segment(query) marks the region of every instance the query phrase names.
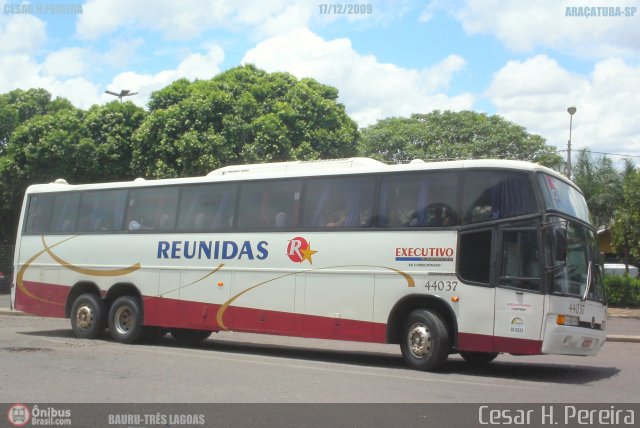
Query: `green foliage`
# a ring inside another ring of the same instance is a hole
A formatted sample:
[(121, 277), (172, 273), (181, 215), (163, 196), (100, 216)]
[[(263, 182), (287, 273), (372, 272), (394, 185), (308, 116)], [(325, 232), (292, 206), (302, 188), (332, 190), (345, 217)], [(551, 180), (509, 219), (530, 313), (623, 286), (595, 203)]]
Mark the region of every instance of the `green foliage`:
[(494, 158), (513, 159), (537, 162), (550, 167), (559, 167), (561, 160), (554, 147), (546, 145), (544, 139), (537, 135), (530, 134), (522, 127), (507, 121), (500, 116), (468, 111), (457, 112), (445, 111), (434, 111), (427, 114), (414, 114), (407, 118), (397, 117), (384, 119), (362, 130), (362, 136), (359, 148), (360, 155), (373, 157), (385, 161), (397, 163), (418, 158), (433, 160), (480, 158)]
[(635, 278), (631, 278), (628, 276), (620, 276), (606, 275), (604, 278), (604, 282), (609, 306), (618, 307), (640, 307), (640, 279)]
[(594, 223), (596, 227), (608, 227), (611, 223), (613, 219), (615, 209), (624, 201), (623, 188), (623, 175), (615, 168), (611, 159), (605, 156), (593, 158), (586, 149), (579, 152), (578, 156), (573, 168), (573, 180), (578, 187), (582, 190), (588, 205)]
[(623, 194), (624, 198), (622, 202), (615, 211), (613, 224), (611, 228), (612, 232), (612, 241), (617, 250), (628, 264), (631, 258), (640, 259), (640, 170), (633, 168), (629, 162), (625, 170), (623, 189)]
[(298, 79), (287, 73), (268, 73), (250, 65), (230, 69), (209, 80), (190, 83), (182, 79), (153, 94), (149, 104), (151, 112), (133, 135), (132, 169), (138, 175), (156, 178), (201, 175), (221, 166), (242, 163), (281, 161), (296, 159), (334, 158), (354, 155), (359, 134), (355, 122), (348, 117), (342, 105), (337, 102), (337, 90), (310, 79)]
[(75, 109), (69, 101), (62, 98), (57, 98), (51, 101), (51, 94), (43, 89), (40, 88), (36, 89), (23, 90), (17, 89), (5, 94), (0, 94), (0, 154), (1, 156), (12, 133), (19, 125), (34, 117), (57, 112), (63, 110), (73, 110)]
[(0, 242), (13, 242), (23, 195), (27, 185), (50, 182), (58, 178), (65, 178), (68, 182), (75, 183), (128, 179), (133, 177), (130, 170), (131, 156), (131, 136), (146, 116), (145, 111), (131, 103), (112, 102), (102, 106), (94, 106), (85, 112), (72, 106), (68, 100), (60, 98), (52, 100), (50, 94), (42, 89), (31, 89), (27, 91), (16, 90), (0, 96), (0, 132), (5, 133), (0, 148), (0, 216), (3, 220), (0, 230)]
[(132, 142), (132, 136), (134, 132), (140, 125), (146, 116), (145, 111), (131, 102), (113, 101), (104, 105), (94, 105), (85, 113), (83, 122), (87, 132), (95, 147), (93, 155), (97, 167), (89, 179), (96, 181), (115, 181), (135, 178), (131, 171), (131, 164), (133, 147)]

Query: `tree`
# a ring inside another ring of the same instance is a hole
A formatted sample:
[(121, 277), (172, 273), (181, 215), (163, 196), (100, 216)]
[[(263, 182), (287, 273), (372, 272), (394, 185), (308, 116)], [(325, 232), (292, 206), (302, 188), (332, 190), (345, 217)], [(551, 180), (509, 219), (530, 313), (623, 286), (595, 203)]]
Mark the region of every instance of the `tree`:
[(17, 127), (13, 132), (6, 146), (6, 152), (0, 162), (0, 215), (3, 219), (3, 238), (10, 241), (14, 238), (23, 195), (26, 188), (29, 184), (50, 182), (58, 178), (64, 178), (71, 182), (87, 182), (93, 178), (97, 169), (97, 159), (95, 155), (95, 146), (82, 122), (82, 110), (63, 109), (51, 114), (35, 115)]
[(343, 157), (354, 155), (359, 134), (355, 122), (348, 117), (343, 106), (337, 102), (338, 93), (336, 89), (319, 83), (312, 79), (298, 79), (287, 73), (268, 73), (250, 64), (231, 69), (209, 80), (190, 82), (182, 79), (152, 94), (149, 106), (151, 111), (133, 136), (132, 170), (137, 174), (149, 177), (167, 177), (200, 175), (224, 165), (243, 163)]
[(573, 168), (574, 182), (582, 191), (586, 200), (594, 223), (596, 227), (609, 227), (613, 219), (615, 210), (621, 205), (624, 199), (623, 190), (623, 176), (614, 166), (610, 158), (604, 156), (593, 158), (587, 150), (583, 149), (579, 153)]
[(74, 109), (72, 105), (68, 100), (61, 98), (51, 99), (51, 94), (43, 88), (35, 88), (24, 91), (20, 89), (17, 89), (5, 94), (0, 94), (0, 154), (1, 156), (12, 133), (16, 128), (19, 125), (34, 117), (56, 112), (61, 110)]
[(95, 146), (95, 151), (93, 155), (95, 159), (96, 167), (90, 180), (98, 181), (110, 181), (125, 180), (135, 178), (131, 169), (132, 153), (132, 137), (135, 131), (143, 121), (146, 116), (146, 111), (130, 102), (123, 102), (113, 101), (104, 105), (94, 105), (86, 113), (83, 118), (83, 124), (86, 128), (89, 137)]
[(433, 160), (482, 158), (490, 157), (521, 160), (537, 162), (550, 167), (559, 167), (561, 160), (554, 147), (546, 145), (542, 137), (526, 132), (525, 128), (507, 121), (500, 116), (468, 111), (455, 112), (447, 111), (442, 112), (437, 110), (427, 114), (413, 114), (409, 118), (397, 117), (384, 119), (363, 129), (359, 149), (361, 155), (373, 157), (385, 161), (397, 163), (418, 158)]
[(66, 100), (58, 98), (52, 101), (45, 90), (14, 91), (10, 94), (16, 102), (5, 104), (8, 109), (13, 108), (22, 122), (13, 128), (0, 156), (0, 213), (5, 221), (1, 234), (8, 242), (14, 239), (22, 197), (29, 184), (50, 182), (62, 177), (71, 183), (122, 180), (134, 178), (130, 168), (132, 151), (131, 137), (145, 117), (145, 111), (130, 102), (122, 103), (115, 101), (102, 106), (93, 106), (86, 112), (75, 108)]
[(630, 161), (626, 163), (624, 182), (624, 199), (622, 203), (615, 212), (612, 228), (612, 239), (617, 251), (622, 254), (624, 261), (628, 266), (633, 258), (640, 261), (640, 170), (633, 167)]

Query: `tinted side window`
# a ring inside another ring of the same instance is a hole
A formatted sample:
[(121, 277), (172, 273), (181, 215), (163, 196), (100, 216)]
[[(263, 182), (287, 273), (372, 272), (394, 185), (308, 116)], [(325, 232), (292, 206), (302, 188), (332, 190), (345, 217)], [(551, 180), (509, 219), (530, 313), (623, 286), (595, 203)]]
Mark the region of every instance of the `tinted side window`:
[(500, 284), (504, 286), (527, 289), (536, 291), (540, 290), (541, 280), (540, 282), (542, 268), (538, 250), (537, 231), (533, 227), (532, 229), (516, 230), (506, 230), (502, 232), (502, 254)]
[(173, 230), (175, 226), (179, 191), (177, 187), (162, 187), (152, 188), (134, 189), (130, 191), (128, 203), (127, 222), (127, 228), (132, 231), (137, 230)]
[(236, 198), (236, 192), (237, 186), (232, 184), (214, 184), (212, 185), (199, 185), (184, 187), (182, 190), (182, 195), (179, 209), (178, 230), (183, 231), (194, 231), (226, 229), (231, 227), (233, 222), (233, 214)]
[(48, 230), (51, 217), (51, 213), (54, 201), (54, 194), (32, 194), (29, 199), (27, 215), (24, 228), (24, 234), (37, 234), (46, 233)]
[(300, 200), (301, 183), (297, 181), (284, 181), (282, 182), (251, 182), (242, 185), (238, 211), (237, 227), (245, 229), (259, 228), (264, 229), (284, 228), (296, 226)]
[(492, 247), (492, 230), (484, 230), (476, 232), (460, 234), (459, 269), (459, 275), (463, 280), (468, 281), (486, 284), (490, 284), (491, 261)]
[(105, 191), (94, 191), (82, 192), (80, 206), (80, 215), (78, 225), (78, 230), (82, 232), (96, 232), (121, 230), (123, 223), (127, 192), (126, 190), (107, 190)]
[(304, 226), (314, 228), (356, 228), (369, 227), (373, 220), (374, 181), (372, 177), (351, 177), (347, 178), (331, 178), (310, 180), (305, 191), (304, 214)]
[(50, 228), (50, 232), (59, 233), (70, 233), (75, 231), (76, 227), (80, 197), (80, 193), (61, 193), (56, 195), (53, 210)]
[(465, 171), (464, 176), (463, 212), (463, 224), (468, 224), (507, 218), (533, 213), (537, 210), (535, 195), (529, 178), (526, 174), (518, 173), (490, 171)]
[(406, 174), (383, 177), (381, 181), (379, 202), (377, 213), (377, 227), (446, 227), (456, 225), (458, 218), (456, 206), (457, 190), (457, 173), (452, 172)]

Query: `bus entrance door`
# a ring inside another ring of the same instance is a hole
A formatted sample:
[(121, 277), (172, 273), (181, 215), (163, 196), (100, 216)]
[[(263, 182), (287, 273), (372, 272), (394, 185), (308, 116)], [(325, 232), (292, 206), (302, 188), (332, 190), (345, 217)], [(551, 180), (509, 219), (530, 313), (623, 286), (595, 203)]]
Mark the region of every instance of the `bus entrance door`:
[(502, 229), (499, 234), (501, 244), (497, 262), (498, 270), (495, 303), (494, 336), (494, 351), (516, 354), (539, 354), (541, 350), (541, 332), (544, 310), (545, 296), (541, 291), (541, 280), (542, 264), (539, 257), (540, 251), (537, 226), (533, 225), (515, 228), (511, 227)]

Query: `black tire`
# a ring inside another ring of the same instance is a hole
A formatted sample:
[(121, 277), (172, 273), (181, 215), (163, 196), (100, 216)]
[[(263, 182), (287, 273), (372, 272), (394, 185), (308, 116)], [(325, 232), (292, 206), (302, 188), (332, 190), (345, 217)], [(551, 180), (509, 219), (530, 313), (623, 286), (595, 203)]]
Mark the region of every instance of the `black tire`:
[(181, 345), (191, 346), (199, 343), (207, 339), (212, 333), (212, 331), (204, 330), (182, 329), (172, 329), (171, 332), (172, 337)]
[(498, 353), (478, 352), (460, 351), (460, 354), (464, 360), (470, 364), (479, 366), (488, 364), (495, 359), (498, 355)]
[(400, 345), (403, 356), (408, 366), (414, 369), (424, 371), (434, 371), (440, 368), (446, 361), (451, 348), (448, 331), (440, 316), (435, 313), (428, 310), (421, 309), (412, 311), (408, 316), (402, 331)]
[(143, 316), (139, 299), (132, 296), (122, 296), (114, 301), (109, 311), (108, 322), (110, 333), (113, 339), (118, 342), (130, 344), (136, 343), (140, 341), (144, 331), (143, 320)]
[(70, 317), (71, 326), (74, 333), (78, 338), (93, 339), (103, 334), (106, 326), (106, 309), (103, 301), (97, 294), (82, 294), (75, 299), (71, 308)]

